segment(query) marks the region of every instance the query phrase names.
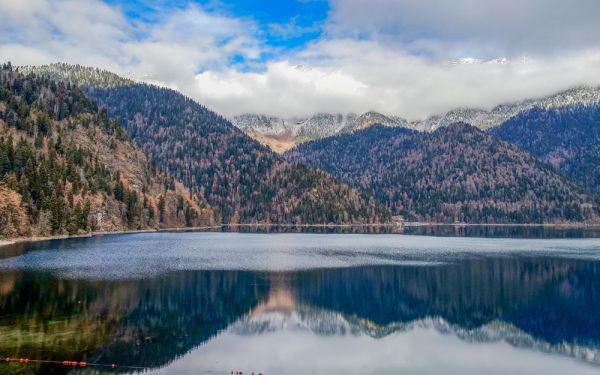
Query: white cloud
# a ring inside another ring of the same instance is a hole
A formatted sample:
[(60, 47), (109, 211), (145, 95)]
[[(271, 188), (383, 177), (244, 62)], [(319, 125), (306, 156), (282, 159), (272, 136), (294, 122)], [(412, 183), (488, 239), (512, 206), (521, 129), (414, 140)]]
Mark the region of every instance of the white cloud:
[(361, 35), (373, 39), (384, 40), (387, 44), (401, 43), (408, 46), (413, 50), (444, 56), (481, 54), (489, 56), (517, 56), (523, 54), (551, 54), (584, 48), (600, 46), (597, 36), (600, 32), (600, 2), (596, 0), (452, 0), (332, 0), (332, 9), (328, 32), (337, 35)]
[[(260, 64), (261, 54), (271, 51), (264, 42), (255, 22), (208, 11), (197, 5), (163, 10), (148, 21), (128, 21), (120, 8), (107, 5), (99, 0), (0, 0), (0, 59), (22, 65), (60, 61), (100, 67), (178, 89), (226, 116), (254, 112), (286, 117), (307, 115), (319, 112), (361, 112), (372, 110), (418, 119), (460, 106), (488, 108), (503, 102), (545, 95), (580, 84), (600, 84), (600, 43), (595, 36), (600, 34), (600, 1), (578, 0), (568, 3), (557, 0), (508, 0), (501, 2), (458, 0), (449, 4), (440, 0), (374, 0), (367, 2), (355, 0), (334, 0), (323, 38), (292, 52), (278, 51), (273, 59)], [(243, 56), (248, 67), (260, 66), (258, 70), (249, 71), (231, 63), (234, 56)], [(472, 58), (471, 64), (449, 64), (449, 59)], [(508, 63), (484, 61), (507, 55)]]
[(205, 12), (200, 6), (191, 5), (182, 9), (177, 8), (157, 17), (156, 22), (146, 24), (139, 22), (133, 24), (127, 21), (119, 8), (110, 6), (99, 0), (19, 0), (0, 0), (0, 58), (20, 65), (41, 64), (59, 61), (101, 67), (121, 73), (129, 72), (134, 76), (175, 86), (192, 80), (198, 71), (226, 66), (232, 56), (241, 55), (248, 59), (256, 59), (260, 52), (259, 43), (255, 36), (255, 25), (250, 21), (236, 19), (217, 14)]
[[(24, 0), (15, 1), (7, 0), (0, 0), (0, 43), (1, 47), (0, 51), (3, 58), (10, 58), (14, 56), (14, 61), (21, 60), (28, 63), (44, 63), (62, 58), (67, 59), (89, 56), (102, 56), (103, 60), (109, 61), (118, 59), (119, 51), (114, 48), (115, 44), (123, 40), (131, 30), (128, 23), (119, 11), (99, 1), (80, 1), (72, 0), (58, 1)], [(85, 59), (90, 63), (95, 60)]]
[[(297, 55), (293, 59), (269, 63), (263, 73), (243, 73), (232, 70), (205, 73), (198, 76), (195, 83), (184, 90), (209, 106), (227, 115), (249, 112), (256, 112), (288, 117), (320, 112), (350, 112), (359, 113), (372, 110), (405, 116), (409, 119), (419, 119), (458, 107), (491, 108), (499, 103), (547, 95), (577, 85), (600, 82), (600, 52), (596, 51), (576, 53), (559, 59), (526, 59), (473, 62), (469, 64), (452, 64), (446, 61), (440, 62), (389, 49), (376, 42), (346, 39), (318, 42)], [(310, 70), (297, 67), (298, 62), (311, 66)]]
[(249, 59), (256, 59), (260, 53), (259, 43), (253, 36), (254, 24), (217, 15), (209, 15), (197, 6), (191, 6), (183, 10), (177, 10), (166, 17), (161, 24), (148, 26), (148, 35), (140, 40), (133, 40), (123, 44), (122, 49), (124, 54), (130, 56), (133, 62), (128, 67), (135, 77), (155, 82), (162, 83), (175, 88), (185, 87), (194, 81), (194, 77), (199, 71), (208, 70), (218, 70), (227, 66), (231, 57), (235, 55), (242, 55)]
[(228, 115), (232, 115), (250, 112), (267, 113), (281, 116), (298, 116), (317, 111), (347, 111), (362, 101), (360, 92), (366, 88), (360, 81), (338, 70), (303, 69), (292, 64), (288, 61), (278, 61), (267, 64), (266, 72), (258, 73), (245, 73), (232, 70), (217, 72), (206, 72), (198, 75), (194, 85), (187, 86), (184, 90), (204, 103), (222, 113)]

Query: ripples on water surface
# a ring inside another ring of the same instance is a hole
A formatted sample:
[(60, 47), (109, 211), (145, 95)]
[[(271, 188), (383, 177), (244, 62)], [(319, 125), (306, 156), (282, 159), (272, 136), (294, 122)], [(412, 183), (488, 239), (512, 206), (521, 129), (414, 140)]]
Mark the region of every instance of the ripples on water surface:
[[(473, 373), (590, 374), (600, 372), (600, 240), (596, 238), (566, 239), (461, 238), (394, 235), (202, 233), (111, 235), (107, 236), (14, 245), (0, 249), (0, 356), (117, 364), (117, 369), (104, 368), (110, 373), (133, 372), (122, 366), (139, 366), (152, 373), (228, 373), (238, 371), (269, 374), (292, 373)], [(59, 365), (0, 363), (0, 373), (64, 373), (75, 370)]]

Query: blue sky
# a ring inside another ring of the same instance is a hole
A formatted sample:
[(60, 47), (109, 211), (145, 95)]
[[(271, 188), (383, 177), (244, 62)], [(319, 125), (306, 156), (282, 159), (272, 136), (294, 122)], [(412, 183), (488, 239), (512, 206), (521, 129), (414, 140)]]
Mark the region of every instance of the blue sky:
[(600, 85), (600, 4), (598, 0), (293, 0), (172, 0), (0, 0), (0, 59), (19, 65), (45, 64), (57, 61), (98, 67), (136, 79), (174, 88), (228, 117), (244, 113), (261, 113), (283, 117), (306, 116), (320, 112), (337, 113), (359, 113), (372, 110), (416, 120), (459, 107), (490, 108), (500, 103), (547, 95), (578, 85)]
[[(160, 22), (160, 14), (173, 8), (184, 9), (191, 4), (197, 4), (210, 13), (228, 16), (234, 18), (246, 19), (255, 22), (261, 32), (260, 36), (265, 45), (275, 48), (277, 51), (284, 52), (300, 48), (308, 42), (319, 39), (323, 31), (323, 25), (327, 18), (329, 10), (329, 2), (325, 0), (291, 0), (287, 1), (275, 0), (230, 0), (224, 1), (202, 0), (193, 1), (177, 0), (172, 1), (120, 0), (109, 0), (108, 3), (116, 5), (122, 8), (129, 19), (133, 22), (140, 20), (146, 22)], [(274, 51), (261, 57), (265, 60), (273, 56)]]

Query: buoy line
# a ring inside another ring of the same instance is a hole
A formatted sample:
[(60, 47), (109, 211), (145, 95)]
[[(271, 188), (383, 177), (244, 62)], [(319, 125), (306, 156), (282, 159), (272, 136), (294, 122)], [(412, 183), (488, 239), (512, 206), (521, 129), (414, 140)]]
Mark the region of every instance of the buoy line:
[(49, 360), (38, 359), (22, 358), (4, 357), (0, 357), (0, 362), (14, 362), (26, 364), (31, 363), (51, 364), (67, 366), (74, 367), (104, 367), (114, 369), (118, 368), (127, 369), (147, 369), (147, 367), (137, 366), (128, 366), (118, 365), (114, 363), (107, 364), (103, 363), (97, 363), (81, 361), (71, 361)]

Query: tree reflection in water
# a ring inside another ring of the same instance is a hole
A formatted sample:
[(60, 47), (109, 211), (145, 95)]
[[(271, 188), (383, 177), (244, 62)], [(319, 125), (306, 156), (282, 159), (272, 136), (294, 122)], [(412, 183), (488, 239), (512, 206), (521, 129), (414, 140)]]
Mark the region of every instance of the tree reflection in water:
[[(560, 352), (594, 363), (600, 362), (600, 262), (551, 258), (501, 257), (489, 258), (483, 257), (429, 266), (377, 266), (285, 272), (216, 271), (184, 271), (145, 279), (121, 281), (62, 280), (49, 273), (24, 271), (0, 273), (0, 356), (113, 363), (154, 368), (165, 366), (229, 328), (243, 335), (260, 334), (285, 327), (287, 317), (296, 314), (296, 322), (317, 335), (367, 334), (376, 338), (409, 329), (415, 323), (431, 322), (438, 330), (448, 330), (469, 341), (486, 340), (480, 329), (512, 330), (503, 337), (516, 346), (535, 346), (539, 350), (552, 351), (551, 345), (560, 345), (591, 350), (592, 356), (580, 356), (573, 350)], [(59, 366), (0, 364), (5, 369), (29, 373), (60, 373), (70, 370)]]

